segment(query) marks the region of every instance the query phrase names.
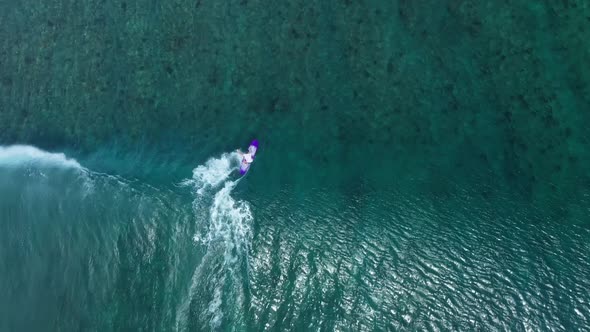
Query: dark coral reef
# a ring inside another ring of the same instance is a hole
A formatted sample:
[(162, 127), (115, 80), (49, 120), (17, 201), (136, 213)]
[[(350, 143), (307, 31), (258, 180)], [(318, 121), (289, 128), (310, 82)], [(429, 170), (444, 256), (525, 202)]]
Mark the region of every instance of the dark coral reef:
[(237, 1), (175, 0), (158, 3), (151, 1), (52, 1), (25, 0), (5, 2), (0, 9), (0, 143), (26, 142), (46, 146), (70, 145), (85, 149), (116, 139), (130, 143), (181, 140), (194, 147), (213, 136), (225, 135), (232, 145), (255, 133), (282, 150), (297, 144), (309, 163), (347, 162), (363, 155), (385, 173), (427, 166), (434, 177), (462, 170), (487, 170), (516, 183), (526, 192), (540, 196), (555, 193), (575, 193), (588, 184), (590, 78), (590, 8), (584, 0), (540, 3), (528, 1), (399, 0), (395, 1)]

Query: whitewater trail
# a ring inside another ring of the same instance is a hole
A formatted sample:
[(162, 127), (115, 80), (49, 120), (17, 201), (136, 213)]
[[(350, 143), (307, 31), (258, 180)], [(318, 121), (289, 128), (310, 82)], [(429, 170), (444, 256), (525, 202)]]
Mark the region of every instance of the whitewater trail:
[(204, 247), (205, 252), (200, 262), (195, 268), (188, 293), (182, 302), (177, 312), (176, 326), (177, 330), (186, 330), (188, 326), (188, 313), (192, 311), (191, 304), (201, 296), (205, 294), (214, 294), (208, 301), (208, 307), (199, 309), (199, 322), (207, 321), (211, 329), (219, 329), (225, 318), (236, 324), (240, 317), (231, 316), (238, 313), (226, 313), (222, 308), (240, 307), (243, 302), (244, 293), (242, 289), (243, 267), (247, 265), (247, 256), (251, 239), (251, 224), (253, 219), (249, 203), (232, 198), (231, 193), (241, 179), (231, 180), (231, 175), (237, 171), (239, 164), (239, 157), (237, 153), (226, 153), (217, 158), (211, 158), (206, 163), (195, 168), (191, 179), (184, 180), (181, 185), (191, 187), (195, 193), (193, 208), (197, 224), (197, 229), (194, 239), (195, 243)]
[[(195, 267), (186, 295), (182, 297), (176, 312), (176, 329), (185, 331), (194, 324), (216, 330), (228, 325), (239, 329), (244, 322), (243, 311), (230, 308), (241, 308), (245, 301), (245, 280), (248, 268), (247, 256), (251, 241), (251, 226), (253, 218), (248, 202), (234, 199), (230, 194), (240, 181), (238, 173), (239, 157), (237, 153), (224, 153), (220, 157), (209, 159), (205, 164), (197, 166), (193, 171), (192, 178), (184, 180), (181, 185), (192, 189), (194, 196), (192, 205), (196, 230), (193, 237), (196, 247), (204, 253)], [(0, 146), (0, 174), (6, 190), (11, 186), (22, 189), (29, 182), (32, 188), (38, 188), (40, 182), (47, 188), (60, 188), (59, 194), (49, 190), (47, 201), (54, 199), (73, 204), (84, 204), (86, 198), (98, 190), (98, 196), (105, 191), (111, 193), (114, 201), (118, 204), (125, 199), (135, 202), (136, 194), (133, 188), (127, 185), (125, 180), (116, 176), (94, 172), (82, 166), (77, 160), (68, 157), (63, 153), (56, 153), (44, 151), (32, 146), (20, 145)], [(36, 191), (30, 190), (31, 194), (40, 199)], [(150, 201), (150, 206), (158, 203)]]

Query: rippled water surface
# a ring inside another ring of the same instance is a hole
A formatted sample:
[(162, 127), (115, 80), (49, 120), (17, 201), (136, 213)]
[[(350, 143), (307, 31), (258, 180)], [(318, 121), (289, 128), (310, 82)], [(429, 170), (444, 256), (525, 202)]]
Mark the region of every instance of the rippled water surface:
[(0, 149), (1, 241), (2, 300), (0, 306), (3, 330), (38, 330), (48, 325), (57, 330), (117, 330), (122, 328), (160, 330), (478, 330), (571, 330), (587, 328), (589, 308), (589, 230), (586, 224), (549, 220), (527, 203), (500, 191), (487, 198), (467, 189), (456, 188), (453, 195), (423, 197), (403, 194), (400, 190), (380, 191), (363, 185), (335, 190), (324, 188), (302, 188), (286, 185), (277, 190), (265, 191), (265, 185), (254, 183), (260, 176), (237, 177), (238, 156), (233, 153), (212, 157), (183, 178), (158, 186), (90, 170), (74, 159), (24, 146), (13, 146)]

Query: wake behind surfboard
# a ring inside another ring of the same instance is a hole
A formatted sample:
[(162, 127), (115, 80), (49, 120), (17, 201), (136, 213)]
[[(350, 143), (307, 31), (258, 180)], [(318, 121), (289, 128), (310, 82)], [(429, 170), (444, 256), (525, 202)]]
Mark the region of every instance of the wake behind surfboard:
[[(258, 149), (258, 145), (259, 145), (257, 140), (253, 140), (250, 145), (247, 152), (251, 153), (252, 158), (254, 158)], [(245, 175), (248, 171), (251, 166), (252, 163), (247, 163), (243, 158), (240, 165), (240, 173), (241, 175)]]

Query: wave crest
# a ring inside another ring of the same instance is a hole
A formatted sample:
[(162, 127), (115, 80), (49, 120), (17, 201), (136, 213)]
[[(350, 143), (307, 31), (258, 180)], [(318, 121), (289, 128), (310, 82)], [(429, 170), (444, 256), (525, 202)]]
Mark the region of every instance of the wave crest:
[(24, 165), (35, 166), (71, 168), (86, 171), (75, 159), (67, 158), (64, 153), (55, 153), (44, 151), (33, 146), (23, 145), (13, 145), (9, 146), (0, 146), (0, 166), (9, 167), (19, 167)]

